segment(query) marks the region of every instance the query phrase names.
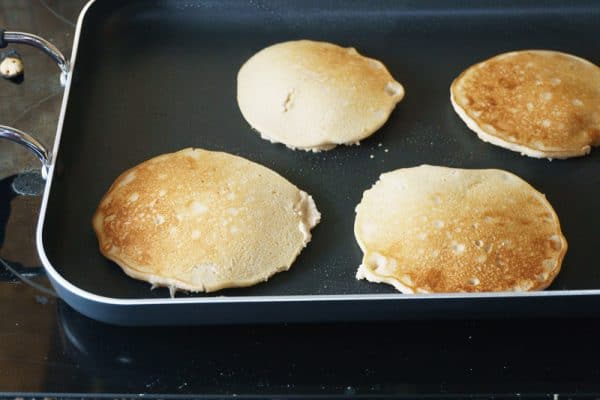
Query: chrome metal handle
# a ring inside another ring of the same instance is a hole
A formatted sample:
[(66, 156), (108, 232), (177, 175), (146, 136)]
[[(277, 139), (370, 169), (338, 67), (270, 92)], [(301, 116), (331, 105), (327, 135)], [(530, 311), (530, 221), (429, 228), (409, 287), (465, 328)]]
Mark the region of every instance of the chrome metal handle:
[(0, 125), (0, 138), (4, 138), (24, 146), (32, 152), (42, 162), (42, 177), (46, 180), (51, 161), (51, 154), (43, 144), (30, 135), (17, 129), (2, 125)]
[(0, 30), (0, 47), (4, 47), (8, 44), (25, 44), (42, 50), (56, 62), (61, 71), (61, 83), (64, 87), (68, 75), (70, 71), (70, 63), (58, 48), (48, 41), (39, 36), (30, 33), (11, 31), (4, 31)]

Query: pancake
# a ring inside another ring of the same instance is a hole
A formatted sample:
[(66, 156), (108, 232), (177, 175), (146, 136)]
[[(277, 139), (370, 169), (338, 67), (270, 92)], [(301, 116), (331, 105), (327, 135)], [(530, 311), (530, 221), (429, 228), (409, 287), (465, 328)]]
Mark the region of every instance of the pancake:
[(299, 253), (311, 239), (310, 230), (319, 222), (320, 216), (311, 197), (273, 171), (243, 158), (224, 153), (190, 148), (150, 159), (121, 174), (103, 197), (93, 219), (93, 227), (98, 238), (101, 253), (119, 265), (127, 275), (156, 285), (193, 291), (210, 292), (225, 288), (249, 286), (264, 281), (277, 272), (288, 270)]
[(567, 158), (589, 154), (591, 147), (600, 145), (600, 68), (588, 61), (572, 55), (554, 51), (528, 50), (507, 53), (499, 55), (468, 68), (451, 84), (451, 101), (455, 110), (471, 130), (475, 131), (481, 140), (536, 158)]
[(419, 167), (400, 169), (383, 174), (372, 188), (364, 192), (362, 200), (356, 209), (355, 237), (364, 254), (356, 278), (390, 284), (403, 293), (459, 292), (517, 291), (539, 290), (548, 287), (559, 271), (568, 245), (561, 232), (558, 217), (544, 196), (519, 177), (503, 170), (467, 170), (423, 165)]
[(319, 151), (331, 149), (340, 144), (356, 144), (372, 134), (383, 125), (396, 105), (404, 97), (404, 89), (391, 75), (381, 62), (361, 55), (353, 48), (344, 48), (331, 43), (300, 40), (275, 44), (256, 53), (239, 70), (237, 82), (237, 99), (240, 110), (246, 120), (264, 139), (277, 143), (281, 143), (292, 149)]

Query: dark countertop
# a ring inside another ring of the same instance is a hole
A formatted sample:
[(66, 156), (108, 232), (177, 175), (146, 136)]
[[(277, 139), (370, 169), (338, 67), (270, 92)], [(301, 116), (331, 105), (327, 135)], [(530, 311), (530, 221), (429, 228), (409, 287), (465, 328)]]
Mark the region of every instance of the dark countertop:
[[(489, 394), (550, 398), (571, 398), (600, 391), (600, 343), (598, 339), (599, 319), (472, 321), (409, 321), (381, 324), (361, 324), (152, 328), (123, 328), (96, 322), (77, 313), (62, 302), (19, 281), (0, 266), (0, 392), (7, 395), (97, 393), (128, 395), (200, 394), (217, 397), (228, 395), (284, 398), (288, 395), (374, 398), (403, 394), (408, 398), (430, 394), (462, 398), (464, 393)], [(40, 200), (34, 196), (17, 196), (11, 189), (16, 174), (39, 166), (31, 155), (14, 144), (2, 141), (0, 145), (0, 256), (27, 277), (39, 284), (48, 285), (35, 253), (33, 236)], [(56, 66), (44, 55), (35, 50), (21, 47), (17, 48), (24, 58), (27, 78), (20, 86), (0, 79), (0, 122), (32, 133), (49, 145), (53, 141), (62, 94)], [(68, 54), (71, 46), (75, 21), (84, 0), (9, 0), (0, 2), (0, 26), (8, 29), (28, 31), (45, 36)]]

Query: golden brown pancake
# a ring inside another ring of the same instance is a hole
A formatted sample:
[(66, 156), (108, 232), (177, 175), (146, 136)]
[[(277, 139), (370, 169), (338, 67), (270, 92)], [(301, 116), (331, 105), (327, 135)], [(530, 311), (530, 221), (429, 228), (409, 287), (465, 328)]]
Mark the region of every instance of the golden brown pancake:
[(588, 154), (592, 146), (600, 146), (600, 68), (588, 61), (572, 55), (554, 51), (536, 50), (506, 52), (468, 68), (451, 85), (451, 99), (453, 107), (469, 128), (476, 132), (482, 140), (532, 157), (543, 158), (566, 158)]
[(92, 221), (102, 254), (115, 262), (131, 277), (147, 281), (154, 285), (187, 290), (209, 292), (225, 288), (250, 286), (266, 280), (275, 273), (289, 269), (296, 257), (311, 239), (310, 230), (318, 223), (320, 216), (311, 197), (273, 171), (243, 158), (225, 153), (194, 149), (186, 149), (179, 152), (161, 155), (139, 164), (119, 176), (102, 199)]
[(419, 167), (400, 169), (383, 174), (372, 188), (364, 192), (362, 200), (356, 209), (355, 236), (364, 254), (356, 278), (391, 284), (402, 293), (520, 291), (545, 289), (560, 271), (562, 260), (567, 249), (567, 243), (561, 232), (558, 217), (544, 196), (519, 177), (503, 170), (468, 170), (423, 165)]
[(245, 119), (266, 140), (284, 144), (290, 148), (315, 151), (328, 150), (339, 144), (356, 144), (376, 131), (386, 122), (391, 112), (404, 95), (404, 89), (392, 76), (381, 62), (361, 55), (353, 48), (344, 48), (331, 43), (300, 40), (275, 44), (260, 51), (251, 57), (239, 70), (237, 82), (237, 98), (239, 107)]

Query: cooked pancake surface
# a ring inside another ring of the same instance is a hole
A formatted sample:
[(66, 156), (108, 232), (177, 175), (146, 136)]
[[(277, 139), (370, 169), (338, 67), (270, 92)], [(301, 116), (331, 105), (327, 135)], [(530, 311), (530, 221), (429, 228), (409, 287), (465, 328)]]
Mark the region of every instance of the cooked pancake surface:
[(276, 173), (260, 165), (230, 154), (196, 149), (187, 149), (155, 157), (132, 168), (119, 176), (102, 199), (93, 219), (93, 226), (99, 241), (100, 251), (108, 258), (114, 261), (129, 275), (156, 285), (193, 291), (215, 291), (223, 288), (248, 286), (266, 280), (274, 273), (289, 269), (296, 257), (310, 240), (310, 229), (318, 223), (320, 216), (311, 197)]
[(353, 48), (344, 48), (331, 43), (300, 40), (280, 43), (268, 47), (255, 54), (239, 70), (237, 84), (237, 98), (239, 107), (246, 121), (267, 140), (284, 144), (290, 148), (317, 151), (330, 149), (339, 144), (354, 144), (369, 136), (383, 125), (396, 105), (404, 97), (404, 90), (401, 84), (396, 82), (381, 62), (361, 55)]
[(362, 200), (356, 209), (355, 236), (364, 254), (362, 262), (357, 273), (357, 279), (388, 283), (405, 293), (511, 291), (535, 290), (547, 287), (558, 273), (567, 247), (566, 241), (561, 232), (557, 216), (544, 196), (519, 177), (502, 170), (467, 170), (423, 165), (419, 167), (402, 169), (383, 174), (372, 188), (364, 192)]
[(545, 158), (565, 158), (584, 155), (590, 152), (591, 146), (600, 146), (600, 68), (586, 60), (567, 54), (554, 51), (528, 50), (502, 54), (472, 66), (462, 73), (451, 85), (451, 99), (454, 109), (468, 126), (483, 140), (532, 157)]

